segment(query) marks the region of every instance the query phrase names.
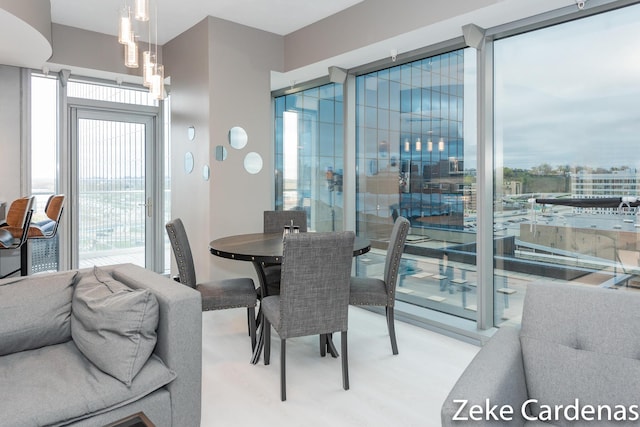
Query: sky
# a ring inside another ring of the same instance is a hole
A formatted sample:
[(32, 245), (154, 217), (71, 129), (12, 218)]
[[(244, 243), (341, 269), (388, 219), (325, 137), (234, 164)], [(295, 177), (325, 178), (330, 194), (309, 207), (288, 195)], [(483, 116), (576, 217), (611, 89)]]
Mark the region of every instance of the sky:
[(507, 167), (524, 169), (541, 164), (601, 167), (626, 166), (640, 169), (640, 156), (637, 155), (640, 139), (640, 5), (619, 10), (501, 40), (495, 42), (495, 130), (498, 159)]

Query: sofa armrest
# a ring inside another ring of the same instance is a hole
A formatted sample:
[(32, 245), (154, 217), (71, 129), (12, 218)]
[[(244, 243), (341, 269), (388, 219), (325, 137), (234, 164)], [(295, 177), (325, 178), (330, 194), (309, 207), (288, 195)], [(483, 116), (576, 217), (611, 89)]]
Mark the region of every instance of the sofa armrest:
[[(444, 402), (441, 411), (442, 426), (488, 426), (523, 425), (524, 419), (521, 414), (521, 407), (528, 398), (518, 328), (502, 326), (477, 354), (458, 380)], [(474, 405), (480, 405), (483, 409), (482, 414), (472, 416), (474, 417), (482, 416), (482, 421), (472, 419), (469, 410)], [(504, 404), (511, 408), (513, 413), (509, 416), (506, 412), (501, 415), (500, 409)], [(497, 404), (497, 409), (492, 410), (499, 420), (494, 420), (487, 410)], [(459, 412), (456, 421), (453, 417)], [(460, 409), (464, 403), (464, 408)]]
[(201, 294), (193, 289), (183, 285), (163, 276), (132, 264), (115, 265), (107, 268), (115, 279), (133, 288), (142, 288), (151, 290), (158, 299), (160, 313), (155, 354), (162, 359), (165, 364), (177, 374), (176, 379), (167, 385), (171, 398), (172, 426), (196, 427), (200, 426), (201, 413), (202, 349), (202, 315)]

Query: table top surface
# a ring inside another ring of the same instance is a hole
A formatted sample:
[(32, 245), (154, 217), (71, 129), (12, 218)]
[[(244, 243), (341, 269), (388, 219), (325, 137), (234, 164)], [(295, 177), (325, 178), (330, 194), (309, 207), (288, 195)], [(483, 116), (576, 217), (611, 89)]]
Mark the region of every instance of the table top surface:
[[(245, 261), (273, 263), (280, 263), (282, 258), (283, 248), (282, 233), (252, 233), (225, 237), (214, 240), (209, 243), (209, 250), (214, 255), (226, 258)], [(356, 236), (354, 243), (354, 256), (358, 256), (368, 252), (371, 247), (370, 240)]]

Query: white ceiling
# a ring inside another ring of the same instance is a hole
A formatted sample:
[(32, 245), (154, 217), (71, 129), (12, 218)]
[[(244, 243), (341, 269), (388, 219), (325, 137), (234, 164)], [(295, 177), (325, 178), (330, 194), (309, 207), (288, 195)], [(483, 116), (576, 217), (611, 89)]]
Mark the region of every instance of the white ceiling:
[[(185, 0), (150, 0), (152, 16), (157, 9), (157, 39), (161, 46), (199, 22), (207, 16), (213, 16), (277, 34), (285, 35), (361, 2), (361, 0)], [(51, 0), (51, 22), (112, 35), (117, 34), (119, 10), (126, 0)], [(128, 4), (134, 3), (128, 0)]]
[[(365, 0), (150, 0), (152, 12), (157, 6), (157, 18), (158, 44), (163, 45), (199, 22), (207, 16), (213, 16), (281, 35), (285, 35), (360, 3)], [(535, 15), (563, 7), (576, 7), (576, 0), (497, 0), (492, 5), (411, 31), (325, 60), (283, 73), (271, 71), (271, 90), (287, 87), (325, 75), (329, 66), (335, 66), (347, 69), (388, 57), (391, 51), (397, 51), (400, 57), (404, 53), (445, 40), (449, 40), (462, 35), (461, 26), (471, 23), (487, 28)], [(125, 3), (132, 4), (134, 0), (51, 0), (51, 22), (116, 36), (117, 31), (119, 10)], [(598, 2), (610, 2), (615, 0), (598, 0)], [(141, 40), (146, 39), (142, 33)]]

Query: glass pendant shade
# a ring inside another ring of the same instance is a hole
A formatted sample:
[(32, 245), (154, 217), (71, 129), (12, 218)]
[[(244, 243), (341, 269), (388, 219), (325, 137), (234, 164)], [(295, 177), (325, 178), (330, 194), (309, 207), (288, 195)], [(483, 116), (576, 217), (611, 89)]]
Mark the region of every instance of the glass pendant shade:
[(160, 100), (165, 98), (164, 81), (164, 66), (157, 64), (155, 67), (155, 71), (151, 78), (151, 83), (150, 90), (153, 97)]
[(421, 151), (422, 147), (421, 143), (421, 139), (419, 137), (416, 141), (416, 151)]
[(444, 151), (444, 139), (442, 138), (441, 137), (438, 143), (438, 149), (440, 152)]
[(138, 68), (139, 65), (138, 60), (138, 44), (136, 43), (134, 33), (131, 34), (132, 42), (125, 44), (125, 66), (129, 68)]
[(151, 86), (151, 79), (154, 72), (155, 62), (156, 62), (155, 58), (155, 54), (151, 53), (151, 51), (144, 51), (142, 55), (143, 77), (143, 85), (148, 88), (152, 87)]
[(434, 151), (433, 150), (433, 143), (430, 138), (427, 143), (427, 150), (430, 152)]
[(127, 44), (131, 42), (132, 29), (130, 11), (129, 7), (123, 7), (121, 10), (119, 22), (119, 27), (118, 40), (120, 44)]
[(404, 143), (404, 150), (405, 152), (409, 152), (410, 150), (410, 143), (408, 139), (406, 139)]
[(143, 21), (144, 22), (149, 21), (150, 17), (149, 8), (149, 0), (135, 0), (135, 19), (139, 21)]

